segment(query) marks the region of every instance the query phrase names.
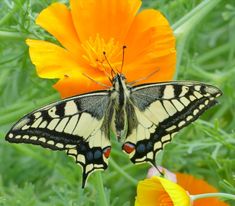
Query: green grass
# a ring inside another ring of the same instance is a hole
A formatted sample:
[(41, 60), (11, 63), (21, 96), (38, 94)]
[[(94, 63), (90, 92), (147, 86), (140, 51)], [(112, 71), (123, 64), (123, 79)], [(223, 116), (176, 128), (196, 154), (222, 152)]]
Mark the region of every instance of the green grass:
[[(112, 155), (108, 170), (90, 176), (85, 190), (81, 190), (81, 169), (68, 157), (62, 152), (55, 152), (35, 146), (10, 144), (4, 140), (4, 136), (14, 122), (23, 115), (40, 106), (59, 99), (59, 95), (50, 86), (55, 82), (38, 78), (28, 55), (28, 49), (24, 42), (25, 38), (31, 36), (42, 37), (53, 40), (50, 36), (36, 26), (34, 22), (36, 14), (55, 0), (46, 0), (40, 1), (32, 0), (0, 0), (1, 11), (0, 16), (0, 205), (7, 206), (55, 205), (62, 206), (80, 206), (99, 205), (102, 189), (109, 205), (115, 206), (119, 205), (126, 206), (133, 205), (136, 189), (136, 182), (146, 177), (148, 165), (133, 165), (122, 152), (119, 143), (113, 142)], [(235, 86), (235, 7), (234, 0), (212, 0), (208, 1), (190, 0), (144, 0), (144, 8), (154, 7), (162, 11), (167, 17), (173, 26), (177, 37), (177, 43), (178, 61), (176, 78), (180, 80), (196, 80), (206, 82), (218, 86), (224, 93), (218, 105), (207, 112), (197, 121), (180, 132), (158, 157), (158, 162), (169, 170), (189, 173), (206, 180), (223, 192), (235, 194), (235, 94), (234, 90)], [(104, 189), (100, 183), (101, 176), (104, 183)], [(231, 200), (230, 205), (235, 205)], [(200, 10), (195, 9), (199, 5)]]

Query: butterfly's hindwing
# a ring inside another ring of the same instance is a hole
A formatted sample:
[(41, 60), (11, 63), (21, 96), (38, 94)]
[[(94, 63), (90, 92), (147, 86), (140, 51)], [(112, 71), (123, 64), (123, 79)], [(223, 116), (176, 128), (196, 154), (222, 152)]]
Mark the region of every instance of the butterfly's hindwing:
[(132, 162), (136, 163), (149, 162), (155, 165), (155, 156), (158, 151), (163, 149), (164, 145), (170, 142), (175, 134), (181, 129), (197, 119), (205, 111), (218, 102), (214, 99), (222, 94), (216, 87), (214, 87), (209, 85), (190, 82), (169, 82), (166, 83), (142, 85), (134, 87), (131, 92), (130, 99), (131, 101), (128, 107), (133, 109), (125, 109), (127, 111), (134, 110), (134, 115), (129, 113), (134, 119), (132, 125), (129, 124), (128, 133), (126, 140), (123, 146), (124, 151), (128, 153)]
[(107, 111), (110, 110), (110, 104), (108, 96), (108, 92), (105, 91), (101, 92), (97, 92), (70, 98), (54, 103), (30, 113), (17, 122), (7, 134), (6, 138), (9, 142), (20, 143), (27, 143), (39, 145), (54, 150), (65, 150), (69, 156), (73, 157), (77, 163), (81, 165), (83, 169), (83, 187), (89, 174), (94, 171), (107, 168), (107, 161), (111, 148), (109, 140), (108, 120)]

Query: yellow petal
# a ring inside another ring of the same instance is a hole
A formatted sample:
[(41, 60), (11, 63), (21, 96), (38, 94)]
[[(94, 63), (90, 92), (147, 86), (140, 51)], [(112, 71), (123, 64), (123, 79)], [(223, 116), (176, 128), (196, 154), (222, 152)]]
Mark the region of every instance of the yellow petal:
[(79, 57), (80, 52), (81, 48), (80, 46), (80, 42), (73, 24), (71, 13), (68, 8), (64, 4), (60, 3), (54, 3), (42, 11), (39, 15), (36, 20), (36, 23), (53, 35), (65, 48), (71, 52), (72, 52), (75, 57)]
[(184, 189), (179, 185), (175, 183), (164, 178), (158, 177), (157, 178), (161, 183), (165, 190), (169, 195), (174, 204), (174, 206), (190, 206), (191, 202), (190, 203), (190, 198), (185, 189)]
[(85, 41), (90, 37), (95, 38), (98, 33), (106, 41), (113, 37), (122, 43), (123, 40), (126, 35), (133, 20), (141, 4), (141, 0), (80, 0), (70, 0), (72, 14), (74, 23), (78, 34), (81, 41)]
[(142, 206), (161, 206), (161, 204), (164, 205), (169, 206), (173, 206), (173, 203), (168, 194), (164, 189), (160, 182), (156, 179), (154, 178), (150, 178), (152, 179), (145, 179), (144, 181), (140, 181), (137, 188), (137, 195), (136, 199), (135, 206), (139, 205)]
[(185, 190), (178, 185), (170, 181), (160, 177), (153, 177), (150, 179), (145, 179), (144, 181), (140, 181), (137, 188), (137, 195), (136, 199), (135, 206), (190, 206), (190, 199)]
[(175, 71), (176, 57), (175, 44), (175, 40), (173, 32), (164, 16), (159, 12), (155, 10), (149, 9), (141, 12), (137, 15), (128, 33), (125, 43), (127, 47), (125, 54), (125, 59), (123, 71), (129, 81), (140, 79), (157, 70), (156, 74), (147, 79), (141, 83), (161, 81), (172, 80)]
[(54, 44), (45, 41), (39, 40), (37, 40), (27, 39), (26, 42), (29, 47), (29, 52), (31, 60), (36, 67), (38, 75), (43, 78), (63, 78), (65, 74), (66, 75), (70, 76), (75, 74), (76, 75), (81, 75), (81, 72), (84, 71), (84, 68), (80, 66), (70, 53), (64, 49)]

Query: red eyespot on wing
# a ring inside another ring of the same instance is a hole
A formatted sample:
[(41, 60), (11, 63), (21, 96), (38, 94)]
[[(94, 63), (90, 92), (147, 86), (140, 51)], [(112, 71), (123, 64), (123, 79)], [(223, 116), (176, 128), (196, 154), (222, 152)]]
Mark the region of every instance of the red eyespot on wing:
[(131, 143), (125, 143), (122, 148), (125, 152), (129, 154), (135, 150), (135, 145)]
[(104, 153), (105, 158), (109, 158), (111, 150), (111, 147), (108, 147), (103, 150), (103, 155)]

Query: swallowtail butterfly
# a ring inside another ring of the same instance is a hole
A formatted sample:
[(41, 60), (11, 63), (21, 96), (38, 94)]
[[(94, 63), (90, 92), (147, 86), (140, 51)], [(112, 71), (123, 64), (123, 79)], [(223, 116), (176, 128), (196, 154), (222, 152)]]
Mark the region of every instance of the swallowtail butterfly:
[(80, 164), (83, 170), (83, 181), (82, 185), (84, 188), (88, 175), (97, 170), (103, 170), (107, 168), (109, 155), (111, 150), (110, 137), (110, 131), (114, 132), (118, 140), (122, 142), (122, 150), (129, 155), (131, 161), (136, 164), (146, 162), (155, 165), (155, 157), (157, 152), (163, 149), (164, 145), (170, 142), (175, 134), (181, 129), (195, 120), (210, 107), (217, 103), (216, 98), (222, 94), (220, 90), (213, 86), (195, 82), (179, 81), (145, 84), (132, 86), (126, 82), (125, 77), (121, 74), (116, 74), (112, 81), (113, 86), (109, 90), (97, 91), (69, 98), (53, 103), (29, 113), (17, 122), (11, 129), (6, 136), (7, 141), (15, 143), (27, 143), (39, 145), (54, 150), (62, 150), (75, 159), (76, 163)]

